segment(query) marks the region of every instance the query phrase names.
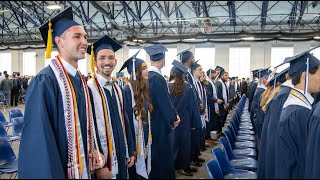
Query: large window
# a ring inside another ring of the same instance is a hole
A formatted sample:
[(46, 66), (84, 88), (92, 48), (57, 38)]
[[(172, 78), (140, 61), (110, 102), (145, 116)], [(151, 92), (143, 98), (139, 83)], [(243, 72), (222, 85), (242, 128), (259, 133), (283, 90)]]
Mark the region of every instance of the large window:
[(250, 77), (250, 48), (244, 47), (240, 47), (242, 48), (230, 48), (229, 51), (229, 75), (230, 77), (234, 77), (245, 78)]
[(195, 51), (195, 61), (199, 60), (199, 62), (198, 62), (202, 67), (205, 72), (211, 68), (215, 69), (215, 48), (196, 48)]
[[(272, 47), (271, 50), (271, 70), (273, 70), (275, 66), (276, 66), (282, 63), (286, 57), (289, 57), (294, 55), (294, 48), (292, 47)], [(288, 63), (283, 65), (279, 67), (278, 67), (276, 72), (278, 73), (287, 68), (288, 66), (289, 68), (289, 64)]]
[(7, 71), (8, 74), (12, 74), (11, 65), (11, 53), (0, 53), (0, 72)]
[(167, 48), (168, 51), (165, 54), (165, 67), (161, 69), (162, 74), (167, 76), (170, 77), (170, 73), (172, 66), (172, 62), (175, 60), (177, 60), (177, 48)]
[[(316, 58), (320, 59), (320, 47), (318, 48), (317, 48), (311, 51), (310, 53), (313, 54)], [(310, 49), (313, 48), (312, 46)]]
[(32, 76), (36, 75), (36, 52), (23, 52), (23, 75), (34, 75)]

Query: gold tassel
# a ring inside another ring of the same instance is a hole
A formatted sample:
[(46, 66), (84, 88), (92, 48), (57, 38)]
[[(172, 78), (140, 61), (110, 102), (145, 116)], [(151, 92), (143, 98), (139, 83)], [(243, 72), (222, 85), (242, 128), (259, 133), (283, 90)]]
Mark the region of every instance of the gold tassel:
[(51, 58), (52, 46), (52, 27), (51, 29), (52, 25), (50, 18), (49, 20), (49, 24), (48, 35), (47, 40), (46, 55), (46, 59), (50, 59)]
[(91, 48), (90, 63), (90, 68), (92, 73), (95, 73), (94, 68), (94, 57), (95, 59), (94, 54), (94, 45), (92, 44)]

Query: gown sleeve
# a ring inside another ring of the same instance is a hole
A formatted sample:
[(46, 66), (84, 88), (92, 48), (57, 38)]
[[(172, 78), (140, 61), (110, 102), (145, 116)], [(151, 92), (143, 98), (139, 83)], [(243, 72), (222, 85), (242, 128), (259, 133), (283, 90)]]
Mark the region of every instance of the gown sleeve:
[[(18, 164), (19, 171), (18, 172), (19, 178), (32, 178), (30, 179), (39, 178), (48, 179), (65, 178), (64, 168), (56, 142), (60, 136), (55, 136), (52, 125), (57, 119), (52, 118), (57, 106), (57, 93), (53, 85), (53, 79), (43, 74), (38, 74), (32, 81), (28, 88), (26, 99), (23, 128), (20, 142)], [(61, 129), (62, 133), (65, 133), (65, 129)]]

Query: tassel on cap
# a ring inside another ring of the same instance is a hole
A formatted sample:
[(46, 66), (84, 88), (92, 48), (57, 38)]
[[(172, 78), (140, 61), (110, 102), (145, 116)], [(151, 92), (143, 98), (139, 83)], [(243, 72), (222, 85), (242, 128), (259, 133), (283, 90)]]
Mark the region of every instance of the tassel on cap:
[(92, 73), (95, 73), (94, 68), (94, 57), (95, 59), (94, 52), (94, 46), (92, 43), (91, 47), (90, 62), (90, 69)]
[(305, 81), (305, 85), (304, 94), (307, 94), (308, 90), (308, 81), (309, 77), (308, 79), (309, 73), (309, 59), (308, 57), (306, 64), (306, 72)]
[(51, 58), (52, 46), (52, 24), (50, 19), (49, 18), (49, 22), (48, 26), (49, 24), (48, 35), (47, 40), (46, 55), (46, 59), (50, 59)]

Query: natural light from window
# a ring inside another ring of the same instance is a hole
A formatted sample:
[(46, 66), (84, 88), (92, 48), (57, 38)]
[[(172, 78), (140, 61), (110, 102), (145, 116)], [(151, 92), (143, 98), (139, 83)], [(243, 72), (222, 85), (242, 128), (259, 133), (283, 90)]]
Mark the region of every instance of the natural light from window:
[(167, 48), (167, 50), (169, 51), (165, 52), (165, 67), (161, 69), (162, 74), (167, 76), (170, 77), (170, 73), (172, 66), (172, 62), (175, 60), (177, 60), (177, 48)]
[(32, 76), (36, 75), (36, 52), (23, 52), (23, 75), (34, 75)]
[(7, 71), (7, 72), (9, 75), (12, 74), (11, 65), (11, 53), (0, 53), (0, 72)]
[[(274, 67), (282, 63), (286, 57), (289, 57), (294, 55), (294, 48), (292, 47), (272, 47), (271, 50), (271, 66), (270, 70), (274, 70)], [(278, 67), (276, 72), (278, 73), (287, 68), (288, 66), (289, 68), (289, 64), (288, 63), (283, 65), (279, 67)]]
[(202, 67), (204, 72), (205, 72), (211, 68), (212, 69), (216, 68), (215, 67), (215, 48), (195, 48), (195, 61), (199, 60), (198, 65), (199, 63)]
[(250, 77), (250, 48), (248, 47), (241, 47), (239, 48), (230, 48), (229, 51), (229, 77), (233, 77), (246, 78)]

